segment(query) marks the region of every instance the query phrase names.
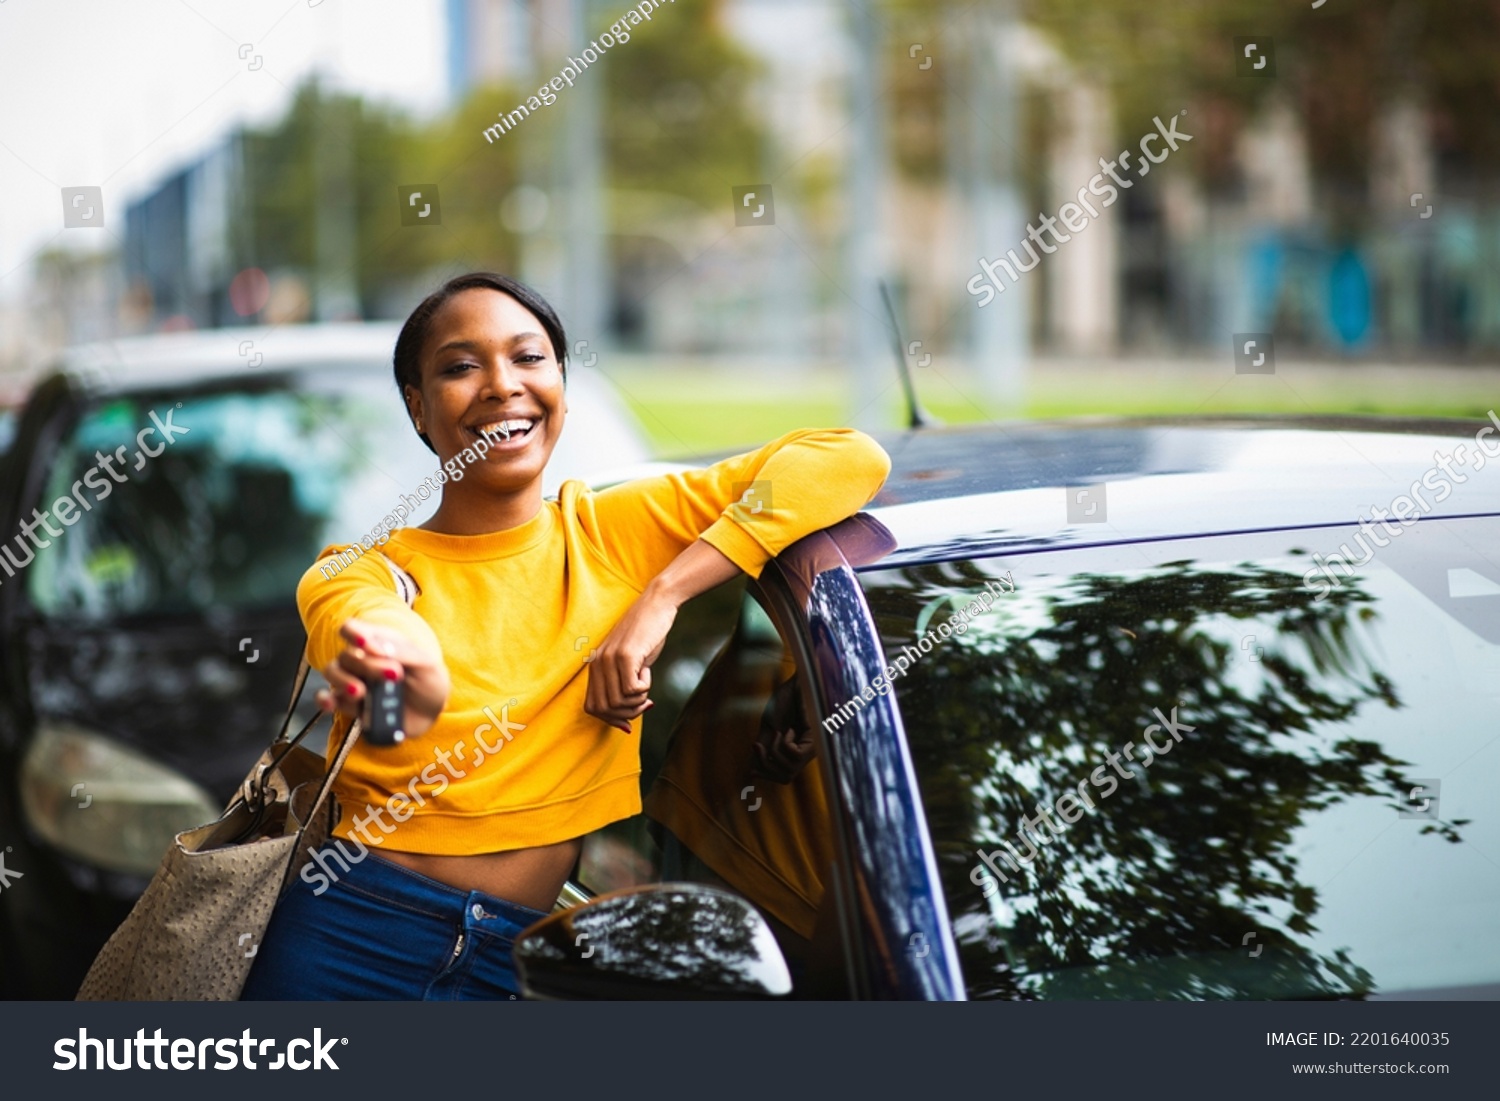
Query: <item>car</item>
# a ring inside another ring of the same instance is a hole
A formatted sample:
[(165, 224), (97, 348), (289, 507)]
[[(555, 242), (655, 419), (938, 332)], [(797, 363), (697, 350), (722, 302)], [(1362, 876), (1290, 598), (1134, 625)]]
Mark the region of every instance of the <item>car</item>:
[[(438, 462), (411, 430), (389, 366), (398, 326), (373, 323), (229, 329), (123, 339), (70, 350), (32, 387), (0, 461), (0, 530), (13, 534), (0, 564), (0, 895), (0, 997), (72, 997), (94, 955), (139, 895), (177, 831), (214, 819), (276, 729), (305, 639), (293, 597), (298, 579), (326, 544), (377, 538), (400, 502), (410, 507), (405, 523), (418, 523), (435, 509)], [(570, 421), (549, 467), (548, 493), (563, 480), (612, 469), (646, 469), (651, 456), (638, 425), (600, 372), (576, 369), (568, 377)], [(299, 714), (313, 714), (310, 691)]]
[[(1500, 820), (1492, 811), (1500, 767), (1500, 445), (1490, 422), (1325, 417), (1097, 420), (921, 430), (881, 437), (894, 462), (890, 479), (865, 512), (784, 550), (754, 582), (732, 582), (684, 606), (653, 673), (653, 708), (641, 734), (646, 813), (588, 837), (577, 876), (581, 901), (523, 931), (514, 950), (525, 993), (532, 998), (1205, 999), (1500, 998)], [(811, 753), (761, 755), (800, 729)]]
[(3, 461), (14, 440), (19, 409), (23, 395), (17, 392), (18, 388), (12, 380), (2, 380), (0, 384), (0, 463)]

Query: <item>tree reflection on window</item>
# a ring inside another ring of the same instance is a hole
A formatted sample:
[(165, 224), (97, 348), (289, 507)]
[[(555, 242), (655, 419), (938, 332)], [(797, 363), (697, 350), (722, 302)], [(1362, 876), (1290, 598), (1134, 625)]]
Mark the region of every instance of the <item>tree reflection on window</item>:
[[(1000, 612), (1002, 629), (974, 629), (935, 648), (897, 685), (971, 998), (1159, 998), (1358, 997), (1374, 988), (1372, 976), (1345, 949), (1313, 950), (1320, 893), (1301, 876), (1293, 836), (1312, 814), (1358, 796), (1400, 799), (1412, 782), (1408, 764), (1348, 730), (1361, 711), (1404, 706), (1369, 645), (1378, 617), (1372, 597), (1351, 583), (1318, 603), (1296, 575), (1252, 565), (1206, 570), (1184, 560), (1130, 577), (1090, 573), (1063, 578), (1023, 609)], [(977, 850), (996, 850), (1040, 804), (1049, 807), (1131, 739), (1138, 744), (1155, 707), (1196, 728), (1066, 828), (1029, 863), (999, 865), (1008, 878), (987, 901), (976, 884)], [(913, 641), (911, 626), (931, 601), (981, 585), (974, 566), (936, 565), (889, 571), (865, 582), (888, 655)], [(1459, 841), (1459, 820), (1425, 825), (1433, 840)], [(1268, 646), (1248, 663), (1242, 635), (1256, 628)]]

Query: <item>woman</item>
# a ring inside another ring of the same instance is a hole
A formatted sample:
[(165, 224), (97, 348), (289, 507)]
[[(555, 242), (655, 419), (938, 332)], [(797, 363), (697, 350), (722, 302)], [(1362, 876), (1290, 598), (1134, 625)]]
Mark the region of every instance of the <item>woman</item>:
[(510, 953), (518, 931), (547, 915), (579, 855), (584, 834), (641, 811), (638, 719), (650, 707), (651, 667), (683, 602), (743, 572), (756, 577), (768, 559), (802, 536), (854, 514), (876, 494), (889, 470), (888, 456), (869, 438), (852, 430), (802, 431), (699, 471), (637, 480), (596, 493), (577, 482), (565, 482), (556, 500), (542, 499), (543, 470), (565, 424), (565, 335), (556, 313), (535, 291), (507, 277), (478, 272), (451, 280), (417, 307), (397, 337), (394, 372), (415, 430), (451, 471), (438, 510), (420, 529), (399, 529), (381, 549), (421, 590), (409, 608), (381, 554), (367, 554), (327, 577), (313, 564), (297, 589), (311, 664), (328, 679), (318, 703), (337, 712), (336, 734), (361, 715), (370, 678), (403, 682), (407, 739), (390, 749), (356, 742), (336, 785), (342, 816), (334, 830), (342, 855), (310, 863), (279, 904), (243, 996), (256, 999), (503, 999), (518, 994)]

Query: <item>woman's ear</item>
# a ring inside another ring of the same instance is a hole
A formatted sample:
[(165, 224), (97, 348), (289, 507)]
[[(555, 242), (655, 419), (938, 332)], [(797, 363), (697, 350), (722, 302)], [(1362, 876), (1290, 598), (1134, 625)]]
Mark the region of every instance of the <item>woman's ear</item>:
[(405, 401), (411, 418), (419, 434), (425, 434), (425, 427), (422, 398), (419, 392), (413, 387), (406, 384), (403, 388), (403, 397)]

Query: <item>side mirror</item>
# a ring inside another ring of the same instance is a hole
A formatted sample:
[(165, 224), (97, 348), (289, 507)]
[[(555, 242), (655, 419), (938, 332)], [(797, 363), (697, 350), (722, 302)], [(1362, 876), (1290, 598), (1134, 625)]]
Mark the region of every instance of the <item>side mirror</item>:
[(515, 940), (514, 957), (524, 995), (541, 999), (760, 999), (786, 996), (793, 989), (787, 964), (767, 923), (751, 904), (730, 892), (691, 883), (673, 883), (625, 889), (600, 896), (583, 905), (557, 913), (529, 927)]

